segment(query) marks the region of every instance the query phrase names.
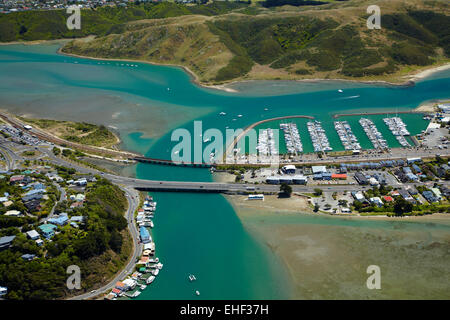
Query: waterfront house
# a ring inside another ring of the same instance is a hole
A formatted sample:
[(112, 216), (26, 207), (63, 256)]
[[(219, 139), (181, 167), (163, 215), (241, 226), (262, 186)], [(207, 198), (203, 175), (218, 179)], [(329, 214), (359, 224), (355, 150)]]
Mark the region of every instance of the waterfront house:
[(438, 202), (438, 199), (434, 196), (433, 192), (432, 192), (428, 190), (425, 191), (424, 190), (422, 194), (426, 200), (430, 203)]
[(10, 247), (12, 243), (16, 236), (5, 236), (0, 238), (0, 250), (5, 249)]
[(370, 202), (375, 205), (379, 207), (382, 207), (383, 205), (383, 204), (382, 200), (378, 197), (372, 197), (371, 199), (370, 197)]
[(0, 297), (5, 296), (8, 292), (8, 291), (7, 287), (0, 286)]
[(409, 193), (408, 191), (407, 193), (407, 191), (403, 189), (399, 189), (398, 192), (399, 194), (404, 200), (409, 201), (413, 199)]
[(35, 242), (37, 246), (42, 246), (44, 243), (45, 242), (41, 239), (37, 239)]
[(136, 287), (136, 283), (137, 284), (135, 280), (129, 278), (127, 279), (126, 279), (122, 281), (125, 286), (126, 289), (124, 290), (132, 290)]
[(439, 189), (437, 188), (431, 188), (431, 190), (434, 194), (435, 196), (438, 200), (438, 201), (442, 200), (442, 195)]
[(115, 287), (116, 289), (121, 291), (125, 291), (127, 287), (123, 282), (120, 281), (116, 283)]
[(142, 243), (147, 243), (151, 242), (151, 238), (149, 233), (147, 229), (144, 227), (140, 227), (140, 235)]
[(361, 202), (365, 200), (363, 193), (360, 191), (357, 192), (353, 191), (351, 193), (355, 200), (359, 201)]
[(446, 197), (450, 197), (450, 188), (449, 188), (446, 186), (441, 186), (440, 189), (441, 189), (441, 193)]
[(384, 201), (388, 203), (392, 202), (395, 200), (390, 196), (383, 196)]
[(38, 227), (41, 231), (43, 235), (46, 239), (49, 239), (54, 236), (55, 232), (54, 231), (55, 228), (56, 230), (57, 226), (50, 223), (46, 224), (43, 224)]

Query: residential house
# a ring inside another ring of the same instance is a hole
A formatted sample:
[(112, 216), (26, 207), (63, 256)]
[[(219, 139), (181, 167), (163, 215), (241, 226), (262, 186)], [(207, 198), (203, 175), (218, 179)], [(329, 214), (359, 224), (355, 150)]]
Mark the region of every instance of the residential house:
[(41, 200), (35, 199), (37, 200), (34, 200), (28, 201), (24, 203), (25, 206), (29, 212), (33, 212), (40, 211), (41, 209)]
[(423, 196), (427, 201), (431, 203), (436, 202), (438, 202), (438, 200), (433, 193), (434, 192), (432, 192), (428, 190), (425, 191), (424, 190), (422, 194)]
[(36, 256), (35, 254), (25, 254), (20, 257), (26, 261), (30, 261), (33, 260)]
[(371, 203), (379, 207), (382, 207), (383, 205), (383, 204), (382, 200), (378, 197), (374, 197), (370, 198), (370, 203)]
[(36, 240), (40, 238), (39, 234), (36, 230), (33, 230), (26, 232), (26, 235), (32, 240)]
[(11, 176), (9, 181), (11, 185), (12, 184), (20, 183), (24, 180), (25, 176), (23, 175), (14, 175), (12, 176)]
[(3, 215), (8, 216), (17, 217), (22, 215), (20, 211), (16, 210), (10, 210), (8, 211)]
[(16, 236), (5, 236), (0, 238), (0, 250), (5, 249), (10, 247), (12, 243)]
[(53, 218), (49, 219), (48, 220), (49, 223), (61, 226), (63, 226), (67, 223), (69, 219), (68, 218), (67, 213), (61, 213), (61, 214)]
[(50, 223), (46, 224), (43, 224), (38, 227), (41, 231), (43, 235), (46, 239), (49, 239), (54, 236), (55, 232), (54, 230), (58, 227), (57, 226)]
[(34, 189), (29, 191), (22, 197), (22, 201), (25, 202), (32, 200), (38, 200), (43, 198), (43, 196), (44, 190), (40, 189)]
[(437, 188), (431, 188), (431, 190), (434, 194), (435, 196), (438, 200), (439, 201), (443, 200), (442, 199), (442, 195), (439, 189)]

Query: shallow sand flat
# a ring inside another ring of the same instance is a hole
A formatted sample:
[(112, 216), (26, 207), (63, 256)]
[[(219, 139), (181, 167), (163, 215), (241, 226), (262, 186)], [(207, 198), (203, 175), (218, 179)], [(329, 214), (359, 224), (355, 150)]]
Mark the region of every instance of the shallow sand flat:
[[(289, 271), (295, 286), (295, 293), (292, 298), (298, 299), (450, 299), (450, 272), (448, 271), (450, 243), (450, 220), (448, 215), (435, 215), (427, 217), (400, 219), (356, 217), (344, 218), (313, 214), (302, 214), (277, 203), (287, 199), (277, 201), (269, 197), (267, 201), (244, 201), (241, 196), (228, 196), (246, 228), (283, 260)], [(368, 275), (365, 271), (369, 265), (378, 265), (381, 269), (381, 290), (370, 290), (365, 286)], [(269, 205), (264, 211), (257, 203)]]

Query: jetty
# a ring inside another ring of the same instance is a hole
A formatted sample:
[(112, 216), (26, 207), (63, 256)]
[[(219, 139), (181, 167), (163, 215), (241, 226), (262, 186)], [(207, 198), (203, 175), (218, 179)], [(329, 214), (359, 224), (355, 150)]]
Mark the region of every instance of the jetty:
[(268, 122), (280, 120), (296, 118), (303, 118), (312, 120), (315, 118), (311, 116), (301, 115), (291, 115), (289, 116), (284, 116), (272, 118), (261, 120), (250, 125), (244, 129), (242, 133), (235, 137), (233, 141), (227, 146), (226, 151), (224, 156), (231, 154), (233, 150), (241, 138), (245, 136), (250, 130), (261, 124)]
[(407, 111), (393, 111), (373, 112), (366, 112), (354, 113), (340, 114), (336, 114), (332, 116), (332, 117), (336, 119), (340, 117), (357, 116), (379, 115), (396, 114), (422, 114), (425, 112), (421, 111), (414, 110), (411, 110)]

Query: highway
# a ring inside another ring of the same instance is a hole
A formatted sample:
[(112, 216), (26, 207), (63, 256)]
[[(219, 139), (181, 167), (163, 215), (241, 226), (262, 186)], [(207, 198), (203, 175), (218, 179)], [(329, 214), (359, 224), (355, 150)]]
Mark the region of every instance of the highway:
[(117, 282), (125, 279), (127, 275), (131, 274), (134, 270), (135, 265), (136, 261), (141, 254), (143, 248), (142, 243), (138, 242), (139, 236), (138, 231), (136, 225), (134, 221), (134, 214), (137, 209), (139, 205), (139, 194), (136, 190), (128, 188), (120, 187), (125, 193), (128, 203), (128, 207), (126, 215), (126, 218), (133, 242), (133, 252), (126, 266), (120, 273), (116, 274), (114, 278), (107, 284), (97, 289), (91, 291), (87, 293), (69, 298), (68, 300), (83, 300), (93, 298), (101, 295), (107, 291), (112, 290)]

